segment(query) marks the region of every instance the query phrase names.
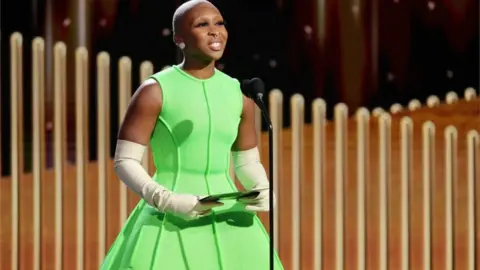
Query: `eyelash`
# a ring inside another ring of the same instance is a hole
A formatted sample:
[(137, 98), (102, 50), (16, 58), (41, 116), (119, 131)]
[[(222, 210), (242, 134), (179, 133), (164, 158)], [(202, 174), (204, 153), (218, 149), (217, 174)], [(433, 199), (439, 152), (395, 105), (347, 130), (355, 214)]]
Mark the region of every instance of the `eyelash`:
[[(206, 22), (201, 23), (197, 24), (197, 27), (201, 27), (208, 26), (208, 23)], [(219, 21), (221, 22), (217, 22), (216, 25), (224, 26), (227, 24), (223, 21)]]

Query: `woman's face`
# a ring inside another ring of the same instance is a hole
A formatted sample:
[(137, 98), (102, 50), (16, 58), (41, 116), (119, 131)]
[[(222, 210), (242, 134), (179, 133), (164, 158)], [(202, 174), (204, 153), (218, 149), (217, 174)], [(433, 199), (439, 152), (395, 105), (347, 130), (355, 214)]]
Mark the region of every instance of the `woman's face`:
[(216, 7), (209, 3), (200, 3), (192, 8), (185, 16), (182, 21), (182, 29), (180, 36), (186, 46), (184, 52), (186, 57), (193, 57), (205, 61), (217, 61), (222, 57), (227, 43), (228, 35), (222, 15), (220, 13)]

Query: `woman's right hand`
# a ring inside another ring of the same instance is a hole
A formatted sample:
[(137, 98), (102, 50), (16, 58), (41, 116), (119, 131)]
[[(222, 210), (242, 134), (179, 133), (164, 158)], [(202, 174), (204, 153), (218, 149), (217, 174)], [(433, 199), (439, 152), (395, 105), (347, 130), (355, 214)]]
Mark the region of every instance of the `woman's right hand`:
[(204, 202), (198, 201), (197, 205), (195, 207), (195, 211), (197, 211), (198, 212), (200, 216), (204, 216), (209, 215), (214, 207), (216, 207), (223, 206), (224, 204), (220, 202)]
[(184, 194), (172, 193), (170, 198), (170, 208), (166, 211), (183, 216), (186, 219), (190, 220), (202, 217), (210, 214), (213, 207), (223, 206), (223, 203), (219, 202), (201, 202), (200, 197), (188, 194)]

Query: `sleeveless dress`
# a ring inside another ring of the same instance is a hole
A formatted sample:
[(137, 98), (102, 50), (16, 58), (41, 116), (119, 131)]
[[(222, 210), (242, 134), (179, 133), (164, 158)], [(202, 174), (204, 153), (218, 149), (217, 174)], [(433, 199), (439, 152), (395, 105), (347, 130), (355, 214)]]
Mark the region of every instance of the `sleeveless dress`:
[[(243, 102), (239, 82), (218, 70), (208, 79), (202, 80), (189, 75), (176, 65), (151, 76), (162, 86), (163, 96), (163, 106), (150, 141), (156, 170), (153, 180), (175, 192), (199, 195), (205, 195), (237, 191), (229, 173), (231, 147), (236, 138), (242, 110)], [(170, 214), (160, 213), (141, 199), (112, 245), (99, 269), (118, 270), (125, 269), (148, 270), (269, 270), (269, 237), (258, 217), (254, 213), (245, 211), (243, 206), (233, 201), (214, 209), (213, 214), (190, 222)], [(275, 270), (284, 268), (275, 253)]]

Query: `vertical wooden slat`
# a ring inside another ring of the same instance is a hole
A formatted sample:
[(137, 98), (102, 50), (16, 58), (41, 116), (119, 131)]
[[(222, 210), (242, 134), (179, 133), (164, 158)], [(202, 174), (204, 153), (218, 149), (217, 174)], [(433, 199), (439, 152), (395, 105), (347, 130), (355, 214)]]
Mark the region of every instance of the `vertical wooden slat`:
[(435, 127), (432, 121), (427, 121), (422, 126), (422, 148), (423, 160), (422, 164), (423, 168), (423, 201), (422, 205), (423, 211), (423, 265), (422, 270), (430, 270), (432, 265), (431, 250), (431, 200), (431, 184), (434, 180), (435, 150)]
[(11, 35), (10, 43), (11, 79), (11, 143), (11, 174), (12, 180), (11, 193), (11, 214), (12, 218), (11, 223), (11, 270), (17, 270), (19, 265), (19, 184), (23, 176), (24, 167), (23, 120), (23, 57), (22, 53), (23, 47), (23, 36), (19, 33), (15, 33)]
[(420, 101), (416, 99), (411, 100), (408, 104), (408, 108), (410, 111), (414, 111), (420, 109), (422, 105)]
[(377, 107), (373, 109), (372, 112), (372, 116), (374, 117), (378, 117), (382, 114), (386, 112), (385, 111), (383, 108)]
[(45, 97), (45, 46), (43, 38), (37, 37), (32, 41), (32, 100), (33, 140), (33, 147), (32, 151), (33, 159), (33, 230), (33, 266), (34, 270), (40, 270), (41, 266), (41, 243), (42, 239), (41, 234), (41, 207), (42, 203), (41, 198), (41, 183), (44, 177), (45, 169), (45, 107), (44, 103)]
[(54, 48), (54, 160), (55, 182), (55, 258), (54, 269), (61, 270), (63, 261), (62, 253), (63, 249), (63, 226), (62, 222), (63, 200), (63, 179), (65, 176), (65, 168), (66, 146), (67, 139), (66, 134), (66, 90), (67, 86), (66, 63), (66, 45), (62, 42), (57, 42)]
[(396, 103), (392, 105), (391, 104), (390, 111), (393, 115), (394, 114), (401, 112), (403, 108), (401, 104), (397, 103)]
[(77, 198), (76, 205), (77, 214), (76, 219), (76, 270), (84, 270), (84, 265), (85, 241), (84, 237), (85, 231), (85, 201), (85, 189), (86, 173), (88, 158), (88, 93), (89, 89), (88, 82), (88, 50), (84, 47), (80, 47), (76, 49), (75, 58), (75, 72), (76, 120), (76, 193)]
[(401, 120), (401, 132), (400, 136), (401, 144), (401, 267), (402, 270), (406, 270), (410, 269), (409, 243), (410, 215), (410, 205), (409, 201), (410, 199), (409, 190), (412, 179), (412, 172), (413, 168), (412, 164), (413, 156), (413, 123), (411, 118), (407, 117), (403, 117)]
[[(269, 94), (269, 113), (273, 127), (273, 145), (268, 147), (273, 147), (274, 154), (273, 159), (273, 176), (270, 176), (271, 181), (273, 181), (274, 185), (274, 193), (276, 198), (278, 199), (278, 192), (281, 175), (282, 177), (281, 169), (282, 163), (281, 158), (282, 154), (281, 141), (281, 135), (283, 127), (283, 112), (282, 108), (283, 104), (283, 95), (281, 91), (277, 89), (273, 89)], [(279, 224), (279, 211), (277, 206), (274, 209), (274, 245), (275, 250), (278, 250)]]
[(454, 213), (454, 186), (457, 180), (457, 132), (456, 128), (452, 126), (448, 126), (444, 131), (445, 162), (445, 190), (446, 194), (445, 201), (445, 215), (446, 219), (445, 230), (445, 270), (454, 270), (454, 247), (455, 243), (454, 238), (454, 222), (455, 218)]
[(342, 103), (338, 103), (334, 109), (335, 133), (335, 229), (336, 227), (335, 236), (335, 269), (340, 270), (344, 270), (344, 191), (344, 186), (347, 179), (347, 138), (348, 132), (347, 127), (348, 109), (346, 105)]
[(98, 250), (98, 260), (101, 261), (105, 255), (106, 249), (106, 218), (107, 214), (106, 207), (106, 197), (107, 199), (106, 187), (107, 179), (109, 178), (108, 165), (110, 162), (110, 83), (110, 55), (106, 52), (102, 52), (97, 55), (97, 109), (98, 107), (97, 136), (98, 144), (97, 148), (98, 170)]
[(475, 130), (472, 130), (467, 133), (467, 159), (468, 203), (468, 209), (467, 234), (468, 244), (467, 242), (468, 255), (467, 270), (474, 270), (477, 264), (477, 259), (476, 254), (477, 250), (476, 241), (477, 235), (475, 227), (478, 220), (475, 219), (476, 214), (475, 201), (477, 200), (475, 191), (477, 187), (478, 175), (479, 169), (478, 164), (479, 166), (478, 160), (479, 156), (480, 136), (479, 132)]
[(325, 155), (326, 151), (325, 147), (326, 143), (326, 104), (324, 100), (317, 98), (312, 102), (313, 136), (313, 161), (314, 201), (313, 213), (314, 225), (314, 270), (322, 270), (323, 254), (322, 248), (323, 212), (323, 186), (325, 179), (325, 169), (326, 157)]
[[(125, 57), (120, 58), (118, 67), (119, 77), (119, 121), (121, 124), (126, 113), (129, 101), (132, 95), (132, 84), (131, 79), (132, 75), (131, 73), (132, 65), (130, 57)], [(120, 199), (119, 208), (120, 206), (119, 224), (120, 228), (123, 226), (127, 218), (128, 209), (127, 206), (127, 187), (122, 183), (124, 182), (119, 181), (119, 193)]]
[(432, 95), (428, 97), (426, 101), (427, 107), (431, 108), (436, 107), (439, 105), (440, 105), (440, 100), (437, 96), (433, 95)]
[(153, 68), (154, 68), (152, 62), (148, 61), (143, 61), (140, 66), (140, 81), (142, 82), (146, 80), (152, 75), (154, 71)]
[(300, 197), (301, 188), (300, 184), (303, 178), (303, 140), (304, 118), (304, 99), (300, 94), (296, 94), (291, 97), (291, 115), (292, 137), (292, 188), (291, 192), (292, 200), (292, 248), (291, 246), (292, 254), (292, 270), (301, 270), (300, 251), (300, 223), (301, 219), (300, 212)]
[(357, 136), (357, 270), (366, 270), (366, 201), (365, 196), (366, 188), (366, 184), (368, 180), (369, 156), (369, 111), (364, 108), (360, 108), (356, 114)]
[(457, 102), (458, 102), (459, 98), (456, 92), (451, 91), (447, 93), (445, 97), (446, 104), (453, 104)]
[(389, 187), (391, 176), (391, 119), (390, 115), (385, 113), (380, 116), (379, 121), (379, 195), (379, 253), (379, 269), (388, 269), (388, 220), (389, 214), (388, 207), (388, 199)]
[[(3, 140), (2, 139), (4, 135), (3, 134), (5, 131), (6, 126), (2, 121), (2, 113), (0, 108), (0, 179), (3, 178), (3, 170), (2, 165), (3, 161), (3, 148), (2, 144)], [(7, 102), (9, 101), (4, 101), (1, 94), (0, 95), (0, 104), (2, 104), (3, 102)], [(2, 67), (0, 67), (0, 82), (2, 79)], [(0, 191), (0, 202), (2, 199), (2, 195), (3, 195)], [(2, 255), (1, 254), (2, 247), (0, 247), (0, 259)], [(2, 215), (2, 210), (0, 206), (0, 215)], [(2, 241), (1, 237), (0, 236), (0, 241)], [(1, 90), (4, 87), (0, 87)]]
[(476, 90), (474, 88), (470, 87), (466, 89), (464, 93), (464, 99), (468, 101), (472, 101), (472, 100), (476, 99), (477, 95)]

